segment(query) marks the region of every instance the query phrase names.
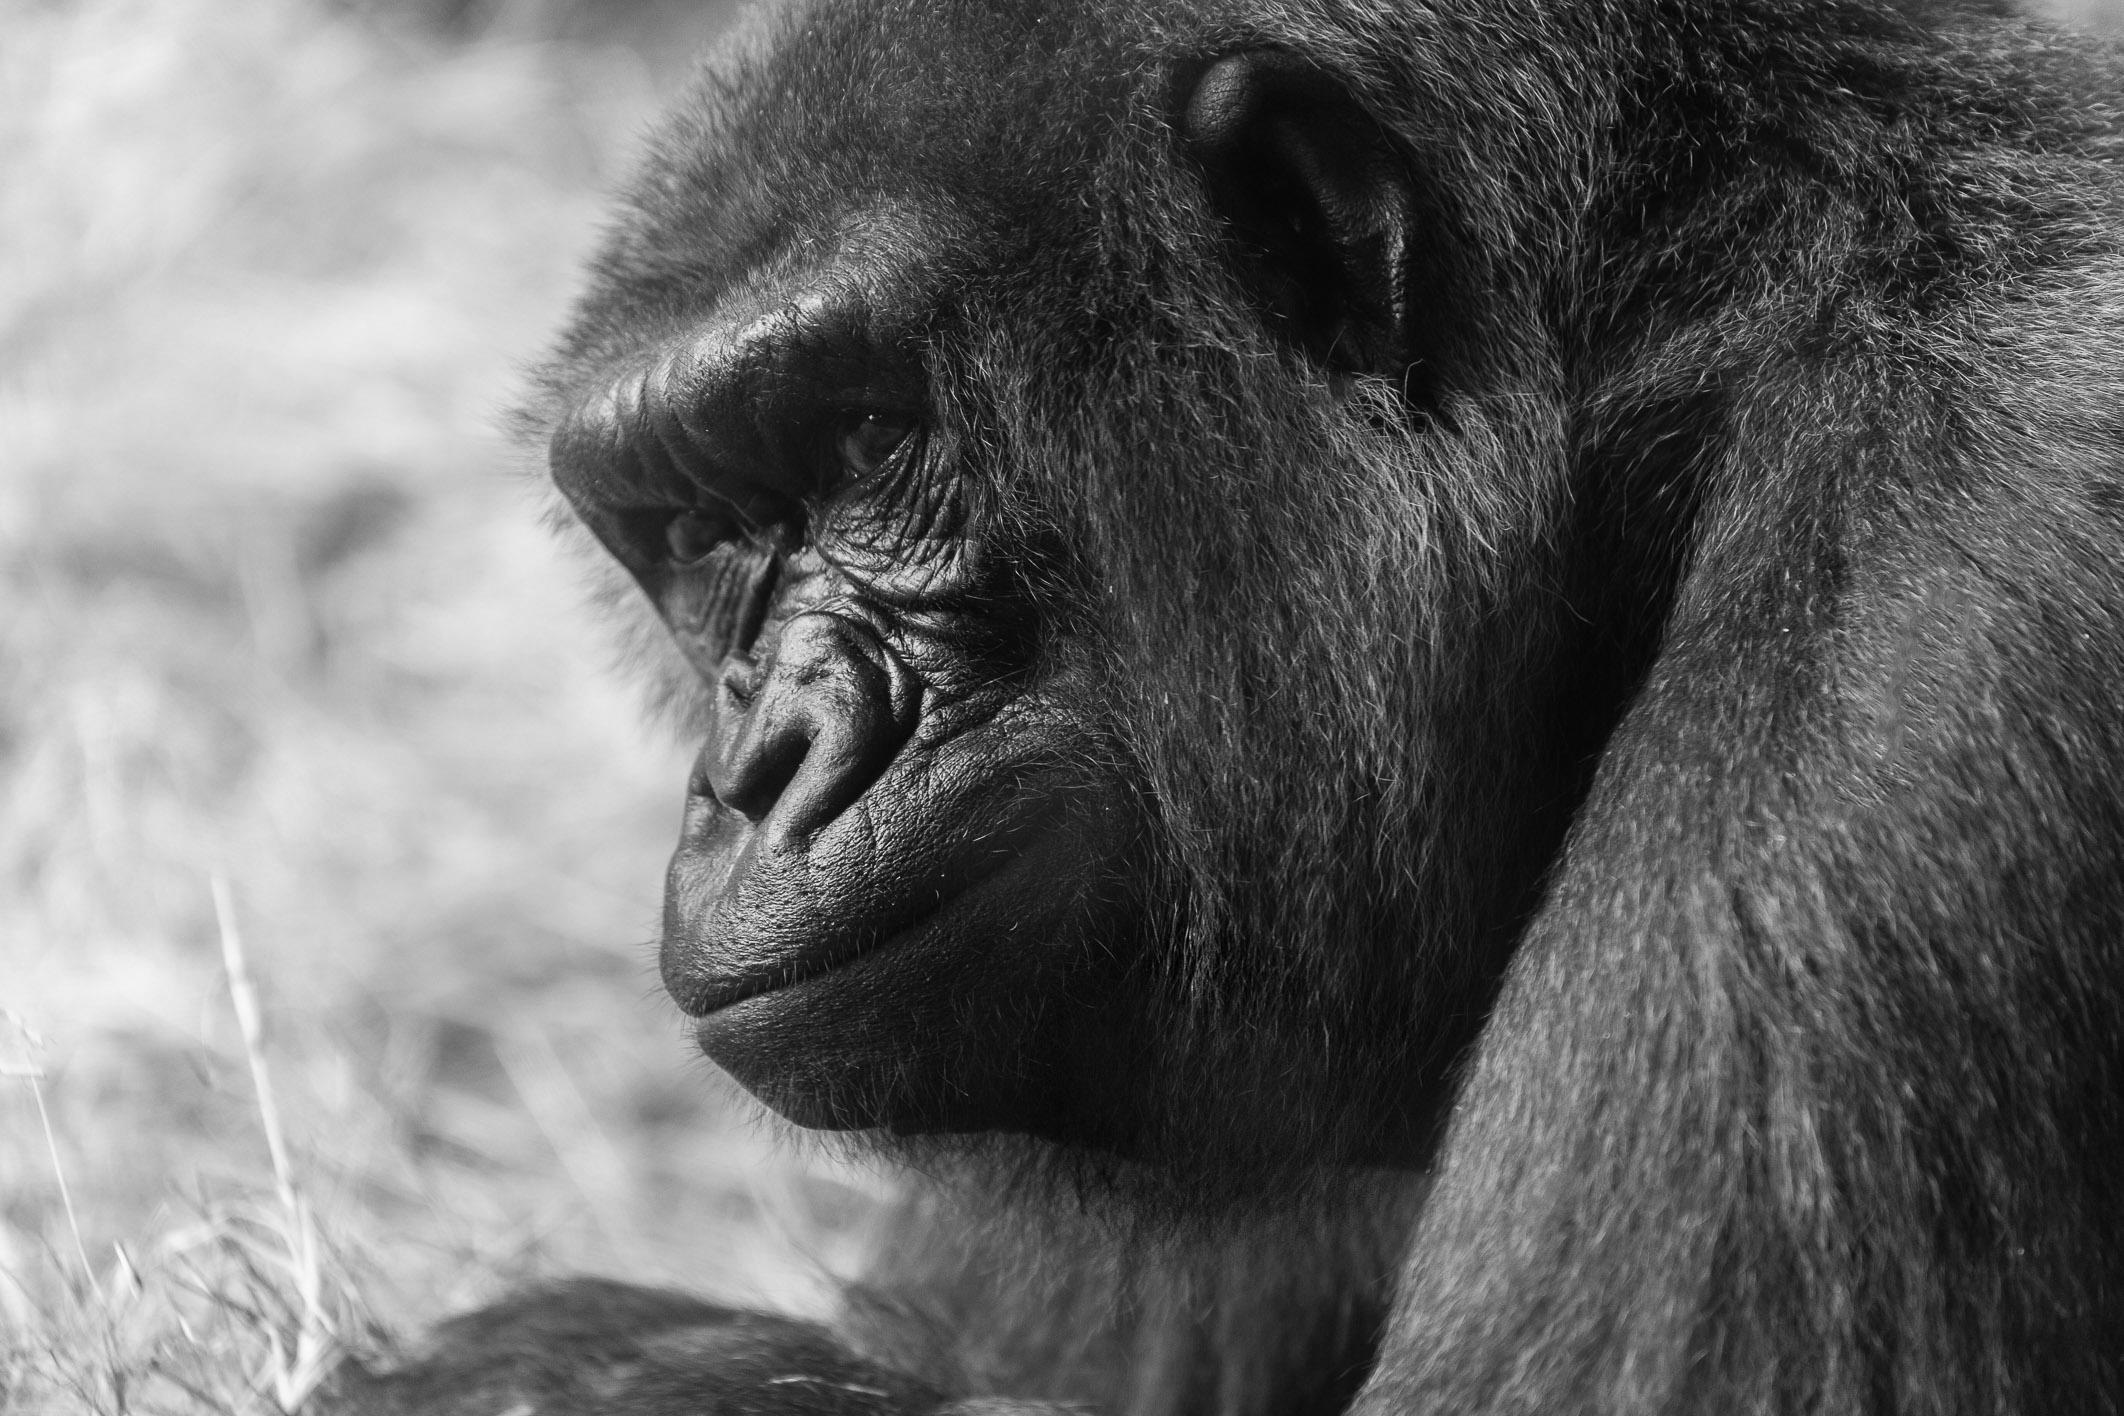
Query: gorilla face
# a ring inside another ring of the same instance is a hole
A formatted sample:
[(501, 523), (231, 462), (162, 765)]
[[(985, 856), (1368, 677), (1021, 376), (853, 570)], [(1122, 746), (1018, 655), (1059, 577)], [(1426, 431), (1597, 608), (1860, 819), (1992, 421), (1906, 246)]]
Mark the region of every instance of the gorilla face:
[(909, 256), (936, 238), (875, 208), (846, 216), (849, 237), (825, 254), (779, 248), (688, 293), (703, 304), (670, 338), (611, 361), (553, 435), (555, 475), (584, 521), (641, 586), (701, 684), (707, 726), (668, 883), (662, 974), (671, 996), (698, 1021), (702, 1048), (790, 1118), (817, 1127), (969, 1128), (1038, 1122), (1051, 1111), (1070, 1018), (1092, 999), (1054, 1006), (1116, 940), (1124, 856), (1141, 829), (1127, 783), (1094, 765), (1111, 758), (1088, 665), (1043, 656), (1044, 628), (1025, 583), (1028, 548), (1005, 537), (992, 491), (978, 482), (968, 426), (941, 411), (924, 364), (922, 330), (937, 298)]
[[(1150, 67), (1120, 63), (1101, 40), (975, 15), (945, 49), (990, 45), (994, 71), (1025, 76), (990, 112), (952, 112), (954, 73), (829, 11), (722, 72), (668, 133), (548, 375), (553, 473), (575, 512), (640, 586), (678, 650), (704, 737), (669, 878), (661, 971), (709, 1055), (800, 1125), (916, 1132), (1000, 1130), (1167, 1158), (1222, 1136), (1279, 1156), (1417, 1159), (1581, 781), (1569, 731), (1603, 711), (1558, 707), (1561, 565), (1534, 505), (1553, 494), (1554, 418), (1508, 362), (1526, 351), (1461, 330), (1449, 212), (1420, 198), (1411, 166), (1351, 97), (1278, 54), (1176, 52)], [(1505, 422), (1478, 395), (1499, 385)]]

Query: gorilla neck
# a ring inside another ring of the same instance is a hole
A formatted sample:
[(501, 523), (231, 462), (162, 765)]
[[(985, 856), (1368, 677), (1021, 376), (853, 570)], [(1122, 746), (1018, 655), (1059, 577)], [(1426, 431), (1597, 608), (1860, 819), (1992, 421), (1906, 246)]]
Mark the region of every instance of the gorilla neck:
[[(1404, 1172), (1351, 1169), (1319, 1173), (1309, 1184), (1234, 1207), (1204, 1210), (1204, 1196), (1174, 1194), (1166, 1177), (1111, 1159), (1095, 1177), (1049, 1148), (1025, 1146), (1011, 1159), (1001, 1147), (961, 1159), (935, 1187), (913, 1194), (889, 1227), (892, 1242), (851, 1302), (852, 1330), (871, 1353), (914, 1369), (982, 1370), (1015, 1396), (1079, 1403), (1128, 1416), (1268, 1416), (1325, 1416), (1343, 1410), (1372, 1367), (1394, 1280), (1429, 1182)], [(928, 1296), (923, 1330), (937, 1349), (910, 1352), (904, 1303), (911, 1292)], [(1073, 1334), (1064, 1352), (1050, 1338), (1057, 1330)]]

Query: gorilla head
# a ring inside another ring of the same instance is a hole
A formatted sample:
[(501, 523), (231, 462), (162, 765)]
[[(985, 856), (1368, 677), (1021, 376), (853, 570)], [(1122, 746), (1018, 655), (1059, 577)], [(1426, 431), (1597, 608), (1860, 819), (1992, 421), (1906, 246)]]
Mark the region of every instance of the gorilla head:
[[(916, 23), (830, 7), (723, 67), (665, 129), (548, 376), (554, 474), (574, 509), (647, 594), (678, 652), (676, 693), (704, 738), (668, 890), (662, 973), (709, 1053), (782, 1113), (811, 1127), (1014, 1131), (1156, 1157), (1418, 1159), (1604, 733), (1641, 664), (1632, 625), (1656, 616), (1668, 519), (1644, 516), (1635, 548), (1573, 515), (1560, 349), (1538, 307), (1566, 247), (1540, 235), (1584, 159), (1569, 105), (1529, 72), (1461, 112), (1519, 99), (1545, 123), (1518, 139), (1543, 157), (1510, 194), (1467, 181), (1480, 131), (1390, 129), (1386, 103), (1264, 34), (1154, 63), (1155, 15), (1119, 32), (1058, 9), (923, 5)], [(1474, 80), (1443, 33), (1420, 77), (1450, 91)], [(1639, 582), (1624, 615), (1608, 609), (1588, 568)]]

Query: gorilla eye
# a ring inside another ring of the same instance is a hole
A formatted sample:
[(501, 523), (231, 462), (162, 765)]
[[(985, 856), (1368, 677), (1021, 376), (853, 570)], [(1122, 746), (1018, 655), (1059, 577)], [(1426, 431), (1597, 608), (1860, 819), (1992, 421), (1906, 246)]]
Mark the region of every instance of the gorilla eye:
[(839, 430), (835, 448), (840, 483), (858, 481), (873, 474), (909, 441), (917, 426), (916, 420), (906, 414), (866, 413), (851, 417)]
[(720, 543), (728, 538), (728, 527), (718, 520), (697, 512), (687, 511), (673, 516), (665, 526), (665, 541), (670, 560), (677, 565), (691, 565), (707, 557)]

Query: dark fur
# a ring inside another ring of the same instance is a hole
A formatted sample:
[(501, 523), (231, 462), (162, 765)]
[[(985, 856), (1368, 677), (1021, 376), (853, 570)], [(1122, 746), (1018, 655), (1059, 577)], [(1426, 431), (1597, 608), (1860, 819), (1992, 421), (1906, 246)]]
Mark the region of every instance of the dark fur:
[[(1141, 1223), (1121, 1242), (1074, 1234), (1001, 1259), (963, 1216), (912, 1221), (898, 1280), (854, 1301), (850, 1340), (940, 1393), (1090, 1400), (1120, 1412), (1921, 1412), (2124, 1412), (2124, 226), (2117, 66), (2090, 48), (1981, 8), (1935, 13), (1853, 2), (975, 4), (826, 5), (781, 35), (772, 65), (731, 60), (667, 127), (549, 385), (555, 410), (693, 309), (688, 291), (739, 260), (735, 235), (836, 219), (881, 192), (945, 191), (969, 217), (964, 242), (908, 255), (955, 278), (927, 338), (937, 416), (984, 469), (968, 496), (1024, 546), (1023, 587), (1046, 615), (1043, 670), (1092, 673), (1110, 707), (1110, 754), (1155, 806), (1142, 989), (1162, 1083), (1133, 1124), (1143, 1161), (1030, 1143), (925, 1142), (1035, 1209), (1054, 1188)], [(1213, 56), (1260, 47), (1305, 57), (1373, 116), (1420, 180), (1430, 327), (1420, 381), (1323, 369), (1263, 320), (1221, 209), (1173, 133), (1174, 85)], [(1340, 1160), (1435, 1158), (1433, 1184), (1341, 1173)], [(712, 1365), (698, 1399), (740, 1404), (737, 1381)]]

